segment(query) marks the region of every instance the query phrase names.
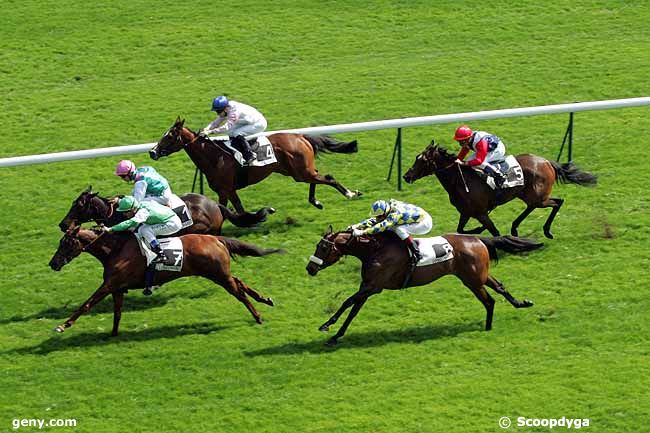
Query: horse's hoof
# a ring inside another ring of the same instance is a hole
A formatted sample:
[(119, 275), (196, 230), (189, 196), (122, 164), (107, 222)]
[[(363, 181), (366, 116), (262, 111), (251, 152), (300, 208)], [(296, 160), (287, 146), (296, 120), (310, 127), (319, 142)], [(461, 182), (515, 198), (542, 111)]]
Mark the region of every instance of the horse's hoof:
[(535, 304), (531, 301), (526, 299), (524, 299), (521, 306), (524, 308), (532, 307)]
[(323, 324), (323, 325), (319, 327), (319, 331), (324, 332), (328, 332), (329, 330), (329, 326), (327, 324)]
[(62, 325), (58, 325), (58, 326), (54, 328), (54, 331), (58, 333), (63, 333), (65, 331), (65, 327)]
[(321, 210), (323, 209), (323, 206), (320, 201), (316, 200), (317, 201), (311, 202), (313, 206)]
[(360, 191), (356, 190), (354, 192), (356, 197), (360, 197), (364, 194)]
[(325, 343), (327, 347), (332, 347), (336, 346), (338, 342), (337, 339), (337, 338), (332, 337)]
[(552, 233), (551, 234), (550, 230), (544, 230), (544, 232), (545, 236), (549, 239), (553, 239), (554, 237)]
[(518, 230), (514, 229), (511, 230), (511, 235), (517, 237), (518, 237)]
[(276, 212), (276, 209), (272, 207), (269, 207), (267, 211), (270, 214), (272, 214)]
[(274, 306), (274, 302), (273, 302), (272, 298), (268, 297), (270, 298), (267, 298), (267, 302), (269, 306)]

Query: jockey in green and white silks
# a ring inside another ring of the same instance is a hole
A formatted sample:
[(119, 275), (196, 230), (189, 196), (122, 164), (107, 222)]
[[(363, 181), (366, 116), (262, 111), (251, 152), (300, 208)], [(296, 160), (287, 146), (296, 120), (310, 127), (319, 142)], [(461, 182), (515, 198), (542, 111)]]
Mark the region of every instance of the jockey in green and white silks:
[(416, 264), (422, 256), (416, 243), (410, 235), (423, 235), (429, 232), (432, 227), (432, 218), (425, 210), (417, 206), (392, 199), (388, 201), (378, 200), (372, 204), (372, 212), (375, 216), (360, 222), (352, 226), (353, 236), (359, 236), (369, 234), (374, 234), (389, 230), (395, 232), (406, 244), (408, 248), (413, 254), (413, 259)]
[(173, 208), (183, 204), (182, 200), (172, 193), (168, 181), (151, 166), (144, 166), (137, 168), (133, 162), (129, 160), (123, 160), (118, 163), (114, 174), (129, 182), (134, 182), (134, 186), (132, 192), (132, 196), (140, 202), (147, 201), (153, 201)]
[(153, 201), (138, 202), (133, 196), (126, 196), (119, 200), (117, 211), (122, 212), (134, 210), (135, 214), (133, 217), (111, 227), (106, 229), (108, 231), (124, 231), (134, 229), (137, 235), (145, 239), (153, 251), (163, 258), (159, 242), (156, 237), (159, 235), (171, 235), (181, 230), (182, 226), (179, 217), (168, 207)]

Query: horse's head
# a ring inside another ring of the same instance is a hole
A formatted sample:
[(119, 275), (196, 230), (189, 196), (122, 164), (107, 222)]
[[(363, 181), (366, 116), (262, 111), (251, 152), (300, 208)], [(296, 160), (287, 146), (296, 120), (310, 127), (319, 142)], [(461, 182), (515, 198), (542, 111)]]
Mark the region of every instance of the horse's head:
[(440, 147), (432, 140), (430, 145), (421, 153), (417, 157), (412, 167), (408, 169), (403, 178), (406, 182), (410, 184), (421, 178), (432, 174), (439, 170), (446, 168), (449, 164), (453, 163), (455, 156), (451, 154), (445, 149)]
[(314, 276), (321, 270), (337, 262), (344, 254), (340, 247), (343, 247), (352, 240), (352, 235), (350, 231), (333, 233), (331, 225), (318, 244), (314, 253), (310, 258), (306, 269), (310, 276)]
[(80, 195), (73, 201), (70, 209), (66, 215), (59, 224), (61, 231), (65, 232), (84, 222), (90, 221), (95, 219), (96, 215), (93, 211), (92, 203), (93, 199), (97, 196), (97, 192), (92, 193), (92, 188), (90, 185), (86, 190), (82, 191)]
[(149, 155), (153, 160), (157, 160), (161, 157), (164, 157), (179, 151), (187, 145), (195, 140), (196, 136), (192, 131), (184, 127), (184, 119), (177, 118), (172, 126), (162, 137), (156, 145), (149, 151)]
[(96, 239), (98, 235), (89, 230), (85, 230), (80, 234), (81, 229), (80, 225), (67, 231), (61, 239), (58, 247), (54, 255), (48, 264), (54, 271), (58, 271), (65, 265), (80, 254), (89, 243)]

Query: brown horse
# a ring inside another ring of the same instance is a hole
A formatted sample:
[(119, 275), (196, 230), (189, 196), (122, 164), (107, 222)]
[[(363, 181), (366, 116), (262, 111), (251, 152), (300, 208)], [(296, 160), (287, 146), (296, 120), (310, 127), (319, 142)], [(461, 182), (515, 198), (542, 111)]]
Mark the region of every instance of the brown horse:
[[(551, 225), (564, 201), (563, 199), (550, 197), (555, 182), (572, 183), (584, 186), (596, 185), (597, 179), (595, 175), (580, 170), (572, 163), (559, 164), (531, 154), (516, 155), (516, 159), (522, 167), (525, 185), (494, 191), (486, 183), (472, 168), (465, 166), (460, 167), (454, 162), (457, 156), (432, 143), (417, 157), (413, 165), (402, 178), (409, 184), (425, 176), (435, 174), (449, 196), (450, 201), (460, 214), (459, 222), (457, 228), (458, 233), (478, 234), (486, 229), (494, 236), (499, 236), (500, 233), (488, 215), (491, 210), (516, 198), (526, 203), (527, 207), (512, 223), (511, 234), (517, 237), (519, 224), (535, 209), (551, 207), (552, 210), (543, 227), (545, 236), (552, 239)], [(466, 231), (464, 228), (470, 217), (477, 219), (482, 225), (475, 229)]]
[[(267, 215), (276, 212), (273, 208), (264, 207), (256, 213), (250, 213), (236, 214), (224, 206), (200, 194), (189, 193), (179, 197), (185, 202), (192, 217), (193, 225), (178, 232), (174, 236), (193, 233), (219, 235), (224, 221), (228, 220), (237, 227), (252, 227), (266, 220)], [(91, 221), (108, 226), (112, 226), (126, 219), (126, 212), (116, 212), (117, 202), (100, 196), (89, 187), (74, 200), (70, 209), (59, 225), (60, 229), (64, 232), (78, 225)]]
[[(84, 302), (63, 324), (56, 327), (54, 331), (61, 332), (73, 325), (79, 316), (87, 312), (108, 295), (112, 294), (114, 305), (114, 315), (112, 335), (117, 336), (124, 294), (129, 290), (143, 287), (146, 262), (140, 251), (136, 238), (132, 234), (122, 232), (101, 234), (101, 232), (76, 227), (65, 233), (48, 265), (57, 272), (66, 264), (83, 252), (89, 253), (101, 262), (104, 268), (103, 275), (104, 281), (91, 297)], [(184, 249), (182, 270), (179, 272), (157, 271), (153, 283), (159, 285), (185, 276), (202, 276), (220, 285), (245, 305), (257, 323), (262, 323), (260, 316), (248, 299), (247, 294), (258, 302), (273, 306), (273, 300), (262, 296), (230, 273), (230, 260), (232, 255), (261, 256), (283, 251), (278, 249), (265, 249), (233, 239), (208, 235), (190, 234), (180, 237)]]
[[(398, 290), (402, 288), (407, 274), (410, 270), (410, 258), (404, 243), (390, 231), (367, 237), (353, 237), (350, 231), (332, 233), (331, 226), (317, 246), (315, 252), (306, 268), (308, 273), (314, 276), (321, 270), (337, 262), (342, 256), (349, 255), (359, 258), (362, 263), (362, 281), (358, 291), (343, 302), (338, 311), (318, 329), (325, 333), (349, 307), (353, 307), (344, 323), (335, 335), (327, 343), (333, 345), (343, 336), (352, 321), (369, 297), (384, 290)], [(495, 302), (485, 289), (485, 284), (503, 296), (516, 308), (526, 308), (533, 305), (532, 301), (515, 299), (498, 280), (489, 274), (489, 261), (497, 259), (497, 248), (512, 253), (531, 251), (544, 245), (524, 239), (509, 236), (489, 238), (455, 234), (442, 235), (453, 248), (454, 257), (446, 261), (426, 266), (415, 267), (406, 287), (421, 286), (436, 280), (443, 276), (453, 274), (466, 285), (485, 307), (487, 314), (485, 329), (490, 330), (492, 326), (493, 311)]]
[(360, 191), (350, 191), (329, 175), (320, 175), (315, 167), (315, 156), (318, 151), (328, 151), (340, 153), (350, 153), (358, 151), (356, 141), (346, 143), (338, 142), (328, 137), (286, 133), (268, 135), (278, 162), (260, 167), (241, 167), (229, 151), (222, 145), (196, 134), (184, 125), (184, 120), (177, 118), (173, 126), (166, 132), (158, 143), (150, 152), (150, 157), (155, 160), (184, 149), (197, 167), (204, 173), (209, 185), (219, 196), (219, 203), (225, 206), (229, 199), (238, 213), (243, 213), (244, 209), (236, 190), (258, 183), (274, 172), (287, 176), (291, 176), (295, 181), (309, 183), (309, 202), (320, 210), (323, 206), (315, 197), (316, 184), (325, 184), (333, 187), (348, 198), (353, 198), (361, 195)]

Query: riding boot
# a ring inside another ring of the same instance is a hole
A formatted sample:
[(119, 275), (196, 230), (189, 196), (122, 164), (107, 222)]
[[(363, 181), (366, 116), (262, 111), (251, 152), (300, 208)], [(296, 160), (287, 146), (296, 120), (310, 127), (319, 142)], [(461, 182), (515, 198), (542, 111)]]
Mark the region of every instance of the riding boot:
[(159, 286), (154, 286), (153, 284), (155, 273), (155, 264), (153, 263), (146, 268), (144, 277), (145, 281), (145, 286), (143, 290), (143, 295), (150, 296), (153, 292)]
[(484, 172), (489, 175), (493, 177), (495, 184), (495, 186), (499, 189), (501, 189), (503, 185), (506, 180), (505, 176), (498, 170), (487, 164), (484, 168)]
[(255, 159), (255, 155), (252, 150), (248, 142), (244, 136), (240, 135), (232, 138), (233, 144), (237, 149), (241, 151), (246, 164), (249, 165)]
[(411, 237), (409, 237), (406, 241), (408, 249), (412, 253), (411, 262), (412, 267), (416, 267), (414, 266), (422, 259), (422, 255), (420, 251), (416, 241)]
[(159, 241), (155, 238), (150, 244), (151, 250), (158, 256), (154, 259), (153, 263), (159, 262), (163, 263), (166, 259), (166, 257), (164, 253), (161, 248)]

